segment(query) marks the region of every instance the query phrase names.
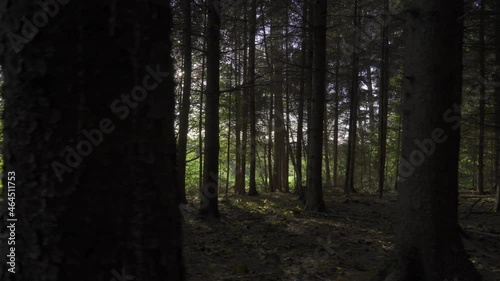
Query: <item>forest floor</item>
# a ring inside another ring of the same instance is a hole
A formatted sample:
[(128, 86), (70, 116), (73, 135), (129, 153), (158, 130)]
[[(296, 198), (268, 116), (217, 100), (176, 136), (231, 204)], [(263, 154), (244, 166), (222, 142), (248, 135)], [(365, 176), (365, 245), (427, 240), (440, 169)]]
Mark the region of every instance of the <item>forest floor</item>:
[[(284, 280), (297, 281), (328, 280), (337, 281), (350, 280), (359, 281), (370, 280), (380, 268), (392, 250), (394, 237), (392, 223), (394, 211), (395, 194), (387, 194), (383, 200), (374, 195), (354, 194), (349, 198), (337, 191), (325, 189), (325, 200), (328, 210), (325, 214), (303, 212), (301, 203), (295, 195), (282, 193), (264, 194), (255, 197), (230, 195), (227, 199), (223, 195), (220, 199), (221, 221), (205, 220), (196, 217), (195, 204), (189, 204), (184, 215), (184, 254), (188, 281), (219, 281), (246, 280), (259, 281)], [(464, 242), (472, 260), (485, 281), (500, 280), (500, 214), (492, 214), (493, 196), (478, 196), (468, 193), (461, 194), (459, 212), (460, 224), (469, 236)]]

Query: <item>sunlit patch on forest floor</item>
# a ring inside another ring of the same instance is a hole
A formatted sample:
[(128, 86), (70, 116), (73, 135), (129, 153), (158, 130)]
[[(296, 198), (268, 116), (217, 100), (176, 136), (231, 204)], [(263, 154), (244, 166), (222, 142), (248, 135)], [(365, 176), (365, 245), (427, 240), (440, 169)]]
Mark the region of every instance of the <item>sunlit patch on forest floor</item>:
[[(369, 280), (378, 270), (393, 247), (392, 214), (397, 211), (394, 207), (395, 194), (389, 194), (382, 200), (373, 195), (352, 195), (350, 198), (326, 188), (324, 197), (329, 211), (325, 214), (303, 212), (301, 204), (293, 194), (263, 194), (257, 197), (239, 196), (220, 197), (221, 221), (217, 222), (209, 220), (201, 220), (195, 216), (195, 205), (191, 204), (185, 216), (184, 239), (185, 248), (184, 252), (188, 281), (229, 280), (307, 280)], [(487, 196), (479, 197), (468, 194), (460, 199), (459, 217), (462, 226), (472, 238), (464, 241), (473, 261), (485, 280), (500, 280), (500, 215), (490, 213), (494, 200)], [(191, 197), (190, 202), (199, 202)]]

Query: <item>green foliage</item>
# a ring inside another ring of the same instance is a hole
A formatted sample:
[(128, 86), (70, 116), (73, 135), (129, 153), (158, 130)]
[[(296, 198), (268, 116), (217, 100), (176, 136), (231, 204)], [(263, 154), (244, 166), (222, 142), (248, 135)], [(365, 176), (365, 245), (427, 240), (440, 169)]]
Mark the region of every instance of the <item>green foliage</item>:
[[(326, 115), (327, 119), (328, 151), (331, 179), (342, 186), (346, 169), (347, 135), (350, 102), (348, 96), (351, 85), (350, 71), (351, 57), (349, 42), (353, 35), (351, 21), (336, 21), (353, 11), (351, 2), (341, 1), (328, 7), (331, 24), (340, 28), (328, 28), (327, 63), (329, 71), (326, 82), (327, 92)], [(381, 38), (381, 30), (375, 20), (363, 19), (360, 52), (360, 104), (355, 166), (355, 186), (375, 193), (378, 184), (379, 122), (379, 109)], [(236, 114), (239, 113), (242, 119), (249, 118), (243, 114), (243, 98), (249, 83), (244, 71), (244, 43), (247, 35), (242, 32), (244, 21), (226, 21), (222, 31), (221, 50), (220, 83), (221, 89), (219, 114), (220, 122), (219, 178), (221, 195), (225, 192), (226, 185), (231, 193), (235, 180), (235, 167), (236, 157), (235, 138)], [(396, 20), (405, 9), (403, 0), (389, 0), (390, 13), (397, 17), (389, 20), (390, 30), (389, 96), (386, 159), (386, 191), (392, 191), (397, 181), (399, 160), (401, 148), (401, 107), (403, 92), (403, 64), (404, 59), (403, 30)], [(476, 29), (467, 29), (465, 36), (464, 54), (463, 111), (462, 137), (459, 168), (461, 188), (474, 188), (477, 176), (477, 133), (478, 93), (478, 74), (477, 70), (478, 50), (477, 46), (478, 36)], [(280, 20), (270, 11), (267, 21), (259, 22), (256, 40), (257, 47), (255, 60), (257, 153), (256, 181), (261, 192), (267, 184), (267, 144), (270, 108), (273, 89), (273, 77), (269, 69), (268, 45), (274, 40), (268, 37), (271, 20)], [(287, 68), (282, 74), (287, 81), (283, 83), (283, 100), (284, 114), (290, 118), (289, 141), (294, 144), (297, 136), (300, 94), (302, 54), (302, 31), (298, 13), (303, 4), (292, 1), (288, 22), (283, 21), (289, 36), (284, 36), (283, 47), (288, 43), (281, 51), (288, 51)], [(202, 56), (203, 40), (194, 40), (193, 61), (193, 87), (188, 148), (186, 183), (188, 193), (197, 193), (199, 183), (198, 130), (202, 84)], [(489, 174), (493, 165), (493, 130), (489, 130), (486, 137), (485, 158), (485, 185), (491, 184), (494, 180)], [(381, 15), (383, 7), (379, 4), (366, 2), (362, 9), (373, 15)], [(338, 141), (338, 179), (333, 179), (333, 143)], [(202, 34), (203, 27), (203, 13), (194, 13), (193, 29)], [(306, 181), (307, 151), (307, 133), (303, 137), (303, 185)], [(295, 184), (295, 172), (291, 160), (289, 166), (289, 182), (292, 189)], [(248, 189), (250, 146), (248, 137), (247, 149), (246, 184)], [(487, 52), (487, 74), (492, 72), (493, 52)], [(337, 140), (333, 139), (333, 121), (339, 119), (339, 136)], [(176, 48), (182, 50), (181, 32), (174, 32)], [(304, 123), (303, 132), (307, 132), (307, 119), (310, 113), (306, 101), (304, 111)], [(492, 98), (488, 95), (486, 116), (493, 116)], [(478, 25), (478, 17), (466, 17), (467, 26)], [(240, 9), (226, 11), (236, 18), (242, 17)], [(334, 103), (338, 88), (339, 112), (335, 112)], [(181, 51), (176, 56), (179, 70), (182, 68)], [(372, 89), (368, 90), (368, 69), (370, 69)], [(273, 4), (266, 2), (261, 12), (272, 8)], [(323, 179), (326, 180), (326, 165), (323, 165)], [(494, 31), (489, 24), (487, 38)], [(340, 65), (339, 73), (334, 73), (336, 64)], [(285, 89), (289, 90), (289, 100), (285, 98)], [(487, 120), (486, 124), (493, 124), (493, 120)]]

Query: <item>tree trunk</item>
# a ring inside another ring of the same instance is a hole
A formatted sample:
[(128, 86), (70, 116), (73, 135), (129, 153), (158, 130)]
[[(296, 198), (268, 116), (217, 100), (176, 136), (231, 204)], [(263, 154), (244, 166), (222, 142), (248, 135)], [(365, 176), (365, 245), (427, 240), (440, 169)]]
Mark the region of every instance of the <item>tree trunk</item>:
[[(4, 101), (4, 162), (3, 193), (4, 203), (15, 191), (15, 208), (8, 219), (6, 211), (0, 221), (1, 237), (9, 237), (9, 226), (15, 226), (15, 244), (1, 243), (0, 280), (63, 281), (111, 280), (115, 275), (134, 276), (139, 280), (158, 280), (158, 276), (168, 276), (168, 280), (183, 280), (181, 218), (178, 206), (180, 193), (177, 184), (174, 121), (175, 100), (170, 38), (171, 18), (169, 5), (150, 1), (121, 3), (110, 10), (110, 1), (86, 1), (61, 5), (51, 2), (62, 11), (27, 42), (14, 44), (7, 38), (20, 30), (19, 19), (32, 16), (34, 11), (44, 14), (37, 1), (1, 1), (1, 24), (0, 61), (5, 81), (2, 97)], [(15, 247), (15, 267), (9, 266), (6, 256)]]
[[(248, 120), (246, 117), (248, 116), (249, 104), (247, 81), (247, 69), (248, 55), (247, 50), (248, 42), (246, 38), (247, 34), (247, 23), (246, 19), (247, 15), (246, 13), (244, 15), (244, 21), (243, 40), (244, 44), (243, 49), (244, 49), (243, 56), (243, 74), (242, 76), (240, 72), (240, 82), (243, 76), (243, 83), (244, 86), (242, 90), (242, 106), (241, 104), (243, 120), (242, 129), (243, 133), (241, 147), (241, 160), (240, 167), (239, 180), (236, 186), (237, 194), (242, 195), (246, 193), (245, 187), (246, 181), (247, 145), (248, 141)], [(245, 11), (246, 11), (246, 1), (243, 4)]]
[(256, 160), (257, 156), (256, 152), (256, 115), (255, 100), (256, 96), (255, 69), (255, 45), (256, 23), (256, 0), (252, 0), (251, 3), (250, 21), (249, 38), (249, 68), (248, 72), (249, 76), (249, 81), (251, 85), (249, 89), (249, 95), (250, 103), (249, 101), (250, 125), (251, 150), (250, 163), (250, 182), (248, 195), (254, 196), (258, 194), (256, 186)]
[(272, 139), (273, 141), (272, 135), (273, 129), (272, 131), (273, 125), (273, 115), (274, 109), (273, 111), (274, 106), (273, 102), (274, 98), (272, 93), (274, 92), (270, 91), (269, 90), (270, 96), (269, 116), (268, 125), (268, 152), (267, 156), (268, 158), (269, 180), (269, 192), (275, 192), (276, 190), (274, 180), (274, 174), (272, 158), (272, 150), (273, 144)]
[[(334, 175), (333, 176), (334, 186), (339, 186), (340, 184), (338, 178), (338, 150), (339, 144), (338, 146), (339, 130), (339, 117), (340, 115), (339, 110), (340, 88), (339, 82), (340, 62), (340, 54), (339, 52), (335, 65), (335, 111), (334, 134), (334, 156), (333, 154), (334, 162), (333, 171)], [(340, 41), (337, 37), (337, 50), (340, 50)]]
[(365, 151), (366, 147), (366, 132), (363, 126), (364, 123), (366, 126), (366, 122), (361, 121), (366, 118), (364, 117), (366, 116), (360, 116), (362, 117), (358, 117), (358, 123), (357, 127), (362, 129), (359, 132), (360, 146), (358, 152), (360, 160), (358, 165), (359, 169), (359, 185), (358, 183), (359, 188), (363, 189), (364, 187), (365, 177), (366, 159), (366, 155)]
[(178, 180), (179, 188), (181, 192), (180, 197), (180, 203), (187, 204), (185, 180), (186, 176), (186, 151), (188, 136), (190, 101), (191, 96), (192, 66), (191, 19), (191, 0), (184, 0), (183, 3), (184, 16), (183, 23), (183, 47), (184, 55), (183, 80), (184, 86), (183, 84), (182, 106), (180, 107), (178, 151), (177, 165), (178, 169)]
[[(246, 181), (247, 155), (248, 135), (248, 131), (249, 121), (247, 117), (249, 112), (249, 97), (248, 99), (249, 90), (247, 86), (248, 80), (248, 74), (247, 76), (248, 68), (248, 51), (247, 28), (248, 30), (247, 21), (247, 13), (245, 13), (244, 16), (243, 43), (244, 41), (243, 64), (243, 83), (244, 87), (243, 92), (243, 108), (242, 112), (245, 117), (243, 121), (243, 127), (242, 150), (242, 179), (240, 188), (238, 193), (242, 195), (246, 194)], [(245, 12), (247, 9), (247, 2), (244, 0), (243, 5)]]
[(359, 54), (357, 49), (359, 37), (359, 33), (358, 28), (359, 28), (360, 18), (358, 15), (358, 0), (355, 0), (354, 11), (354, 36), (352, 48), (352, 76), (350, 94), (350, 116), (349, 123), (348, 146), (346, 170), (346, 174), (344, 192), (348, 194), (355, 191), (354, 186), (355, 158), (356, 145), (357, 141), (357, 124), (358, 112), (359, 74)]
[(478, 155), (478, 172), (477, 177), (478, 181), (477, 188), (477, 192), (482, 195), (484, 192), (484, 164), (485, 130), (485, 98), (486, 86), (484, 82), (485, 80), (485, 5), (486, 7), (485, 0), (481, 0), (480, 7), (480, 17), (479, 40), (479, 55), (480, 65), (479, 69), (480, 73), (481, 81), (479, 97), (479, 132)]
[(374, 135), (376, 135), (375, 130), (376, 125), (375, 122), (375, 109), (374, 107), (375, 101), (373, 85), (373, 74), (370, 65), (367, 69), (367, 76), (368, 90), (367, 103), (366, 107), (368, 108), (369, 122), (369, 141), (368, 145), (369, 149), (368, 154), (369, 159), (368, 162), (368, 185), (371, 189), (372, 185), (372, 174), (373, 158), (372, 147), (376, 145), (376, 141)]
[[(244, 99), (243, 92), (241, 88), (236, 93), (236, 109), (235, 116), (236, 114), (235, 129), (235, 144), (236, 148), (235, 155), (236, 160), (235, 167), (235, 181), (234, 190), (235, 194), (240, 194), (242, 183), (241, 183), (243, 175), (242, 174), (242, 161), (241, 161), (243, 152), (242, 149), (242, 142), (241, 138), (242, 130), (242, 124), (244, 121), (245, 116), (243, 116), (242, 111), (243, 106), (244, 102), (242, 100)], [(235, 43), (234, 48), (236, 51), (234, 52), (235, 70), (235, 85), (241, 86), (240, 63), (240, 52), (236, 50), (240, 48), (239, 41), (240, 36), (237, 34), (235, 34)], [(236, 33), (236, 27), (235, 30)]]
[[(246, 191), (245, 189), (246, 179), (247, 169), (246, 171), (247, 165), (247, 154), (248, 132), (248, 119), (243, 117), (243, 135), (241, 139), (241, 161), (240, 168), (241, 166), (240, 180), (238, 184), (237, 190), (237, 194), (241, 195), (245, 195)], [(248, 102), (247, 89), (243, 89), (243, 100), (242, 104), (243, 112), (242, 110), (243, 116), (247, 116), (248, 110)]]
[(399, 196), (397, 205), (400, 217), (397, 229), (396, 248), (397, 258), (396, 267), (386, 280), (481, 280), (480, 276), (469, 260), (462, 244), (460, 229), (458, 223), (458, 171), (460, 136), (460, 111), (462, 82), (463, 1), (432, 1), (412, 2), (408, 8), (406, 45), (404, 101), (402, 168), (400, 174)]
[(267, 192), (269, 192), (269, 188), (268, 167), (269, 167), (268, 164), (267, 153), (268, 145), (265, 143), (263, 143), (264, 149), (264, 155), (263, 159), (264, 167), (264, 190)]
[(388, 32), (389, 27), (388, 24), (390, 15), (389, 12), (389, 0), (384, 0), (384, 12), (382, 36), (382, 57), (380, 69), (380, 88), (379, 107), (380, 105), (379, 114), (379, 142), (378, 165), (378, 192), (379, 198), (383, 197), (385, 178), (387, 135), (387, 124), (388, 106), (389, 84), (389, 48), (388, 41), (389, 43)]
[(215, 0), (208, 0), (207, 44), (207, 82), (205, 110), (205, 128), (204, 151), (205, 159), (203, 169), (203, 185), (200, 206), (198, 213), (203, 216), (219, 217), (218, 203), (219, 149), (219, 97), (220, 93), (219, 84), (220, 44), (220, 16), (216, 6), (220, 4)]
[(314, 30), (313, 34), (314, 38), (313, 77), (313, 92), (311, 102), (311, 119), (309, 130), (309, 146), (308, 155), (307, 178), (306, 203), (304, 209), (308, 211), (325, 211), (325, 204), (323, 199), (322, 180), (322, 159), (323, 123), (324, 114), (326, 85), (325, 81), (326, 69), (326, 36), (327, 14), (327, 0), (315, 0), (314, 9)]
[[(228, 128), (227, 137), (227, 141), (226, 166), (227, 170), (226, 175), (225, 194), (225, 198), (227, 199), (228, 195), (228, 191), (230, 183), (231, 165), (231, 130), (232, 108), (232, 93), (228, 91), (228, 105), (229, 103), (228, 112), (228, 122), (227, 126)], [(232, 87), (233, 67), (231, 67), (229, 77), (229, 89), (233, 88)]]
[(203, 118), (204, 112), (203, 110), (205, 89), (204, 85), (205, 79), (206, 53), (206, 49), (207, 19), (207, 14), (205, 11), (204, 16), (204, 30), (202, 54), (202, 59), (200, 89), (200, 97), (199, 112), (198, 133), (199, 155), (199, 194), (202, 194), (203, 190), (203, 157), (204, 159), (203, 152)]
[(495, 141), (496, 161), (497, 165), (496, 169), (496, 195), (495, 204), (494, 208), (495, 212), (500, 212), (500, 168), (498, 165), (500, 165), (500, 0), (495, 0), (495, 10), (496, 14), (495, 19), (495, 87), (494, 91), (495, 111)]
[[(267, 154), (268, 160), (269, 182), (269, 192), (275, 192), (276, 190), (274, 179), (274, 170), (272, 161), (273, 133), (274, 108), (274, 99), (272, 83), (272, 78), (271, 80), (271, 86), (269, 90), (269, 108), (268, 131), (268, 149)], [(273, 66), (271, 62), (270, 53), (267, 44), (265, 28), (263, 34), (263, 39), (265, 51), (266, 60), (269, 72), (273, 75)], [(265, 12), (261, 11), (263, 15), (263, 17)], [(265, 23), (265, 19), (263, 18), (263, 22)]]
[(283, 164), (284, 176), (283, 174), (284, 184), (284, 192), (287, 193), (289, 192), (289, 179), (288, 181), (289, 171), (291, 150), (290, 139), (290, 95), (289, 88), (290, 84), (289, 75), (289, 12), (290, 0), (284, 0), (285, 4), (285, 22), (286, 20), (285, 29), (285, 103), (286, 107), (285, 109), (286, 121), (286, 125), (284, 133), (285, 144)]
[(403, 114), (403, 94), (400, 95), (398, 115), (399, 116), (397, 134), (396, 151), (397, 157), (395, 157), (395, 163), (396, 171), (395, 176), (396, 180), (395, 181), (394, 190), (397, 191), (399, 186), (399, 179), (398, 181), (400, 166), (400, 159), (399, 155), (401, 154), (401, 142), (402, 142), (401, 138)]
[(305, 82), (306, 78), (305, 74), (305, 70), (307, 62), (306, 58), (307, 54), (307, 14), (308, 0), (304, 0), (302, 10), (303, 8), (302, 17), (302, 32), (301, 53), (300, 86), (298, 104), (298, 122), (296, 150), (296, 164), (297, 162), (296, 180), (294, 193), (298, 195), (302, 187), (302, 148), (303, 144), (302, 142), (303, 136), (304, 110), (305, 88)]
[[(242, 137), (241, 156), (241, 174), (240, 181), (239, 185), (237, 189), (237, 194), (242, 195), (246, 195), (246, 187), (245, 189), (246, 181), (246, 176), (247, 154), (248, 132), (248, 122), (247, 118), (243, 118), (243, 133)], [(243, 91), (244, 94), (243, 99), (243, 116), (247, 116), (248, 112), (247, 91), (245, 88)]]
[[(304, 142), (306, 147), (304, 149), (306, 152), (305, 159), (306, 157), (306, 179), (307, 177), (307, 170), (309, 158), (307, 154), (309, 150), (309, 131), (311, 119), (311, 101), (313, 90), (313, 50), (314, 46), (313, 37), (313, 27), (312, 27), (314, 20), (314, 10), (315, 0), (307, 0), (308, 8), (307, 6), (308, 12), (307, 40), (306, 59), (306, 66), (305, 87), (305, 98), (306, 104), (305, 106), (307, 114), (306, 119), (307, 124), (307, 128), (306, 132), (307, 142)], [(306, 186), (307, 184), (307, 178), (306, 180)]]
[(328, 187), (332, 186), (331, 172), (330, 169), (329, 148), (329, 142), (328, 121), (328, 115), (327, 104), (328, 103), (324, 102), (325, 106), (324, 111), (324, 121), (323, 119), (324, 125), (323, 123), (324, 129), (323, 137), (324, 151), (325, 172), (326, 175), (325, 186), (329, 186)]
[(285, 156), (285, 128), (283, 110), (283, 74), (284, 67), (283, 62), (284, 56), (282, 52), (282, 37), (283, 16), (281, 15), (284, 4), (282, 1), (276, 1), (274, 4), (273, 14), (271, 16), (271, 52), (272, 74), (272, 89), (274, 96), (274, 173), (273, 177), (274, 181), (274, 188), (283, 192), (285, 183), (288, 179), (288, 168), (285, 172), (284, 162), (286, 161)]

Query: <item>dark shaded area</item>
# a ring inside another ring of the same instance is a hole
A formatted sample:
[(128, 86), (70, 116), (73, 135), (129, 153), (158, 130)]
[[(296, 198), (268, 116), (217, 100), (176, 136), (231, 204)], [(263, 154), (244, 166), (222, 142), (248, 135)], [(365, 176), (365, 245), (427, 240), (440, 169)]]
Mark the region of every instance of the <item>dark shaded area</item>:
[[(340, 188), (335, 191), (325, 188), (325, 201), (329, 208), (328, 213), (303, 213), (301, 204), (293, 194), (264, 194), (256, 198), (245, 196), (230, 196), (227, 200), (222, 198), (220, 206), (222, 215), (220, 222), (200, 220), (196, 218), (193, 206), (188, 208), (184, 227), (185, 243), (185, 260), (187, 271), (187, 280), (319, 280), (371, 280), (383, 265), (385, 258), (392, 253), (394, 236), (392, 223), (393, 215), (397, 210), (395, 206), (395, 197), (391, 195), (384, 199), (378, 199), (376, 195), (353, 195), (349, 198), (343, 196)], [(500, 218), (489, 211), (494, 202), (491, 196), (482, 199), (471, 208), (477, 200), (472, 193), (461, 196), (459, 216), (461, 225), (470, 238), (463, 241), (473, 262), (486, 280), (497, 281), (500, 277), (500, 266), (497, 261), (500, 256)]]
[[(181, 226), (175, 175), (176, 142), (174, 132), (174, 73), (170, 37), (171, 18), (169, 2), (147, 1), (133, 1), (124, 6), (111, 1), (51, 1), (59, 10), (51, 18), (38, 1), (0, 1), (1, 35), (0, 58), (5, 82), (2, 97), (5, 101), (4, 121), (4, 173), (15, 172), (15, 211), (6, 209), (10, 192), (4, 187), (0, 228), (2, 238), (0, 256), (0, 279), (6, 281), (22, 280), (39, 281), (43, 280), (106, 281), (133, 276), (139, 280), (182, 280), (184, 272), (181, 256)], [(7, 35), (13, 33), (26, 37), (22, 48), (12, 43)], [(6, 220), (15, 216), (15, 244), (8, 245), (5, 238), (12, 235), (11, 222)], [(39, 24), (36, 31), (27, 22), (39, 22), (37, 16), (44, 15), (49, 23)], [(12, 249), (15, 253), (14, 267), (6, 262)], [(3, 176), (3, 187), (10, 186), (14, 180)]]

